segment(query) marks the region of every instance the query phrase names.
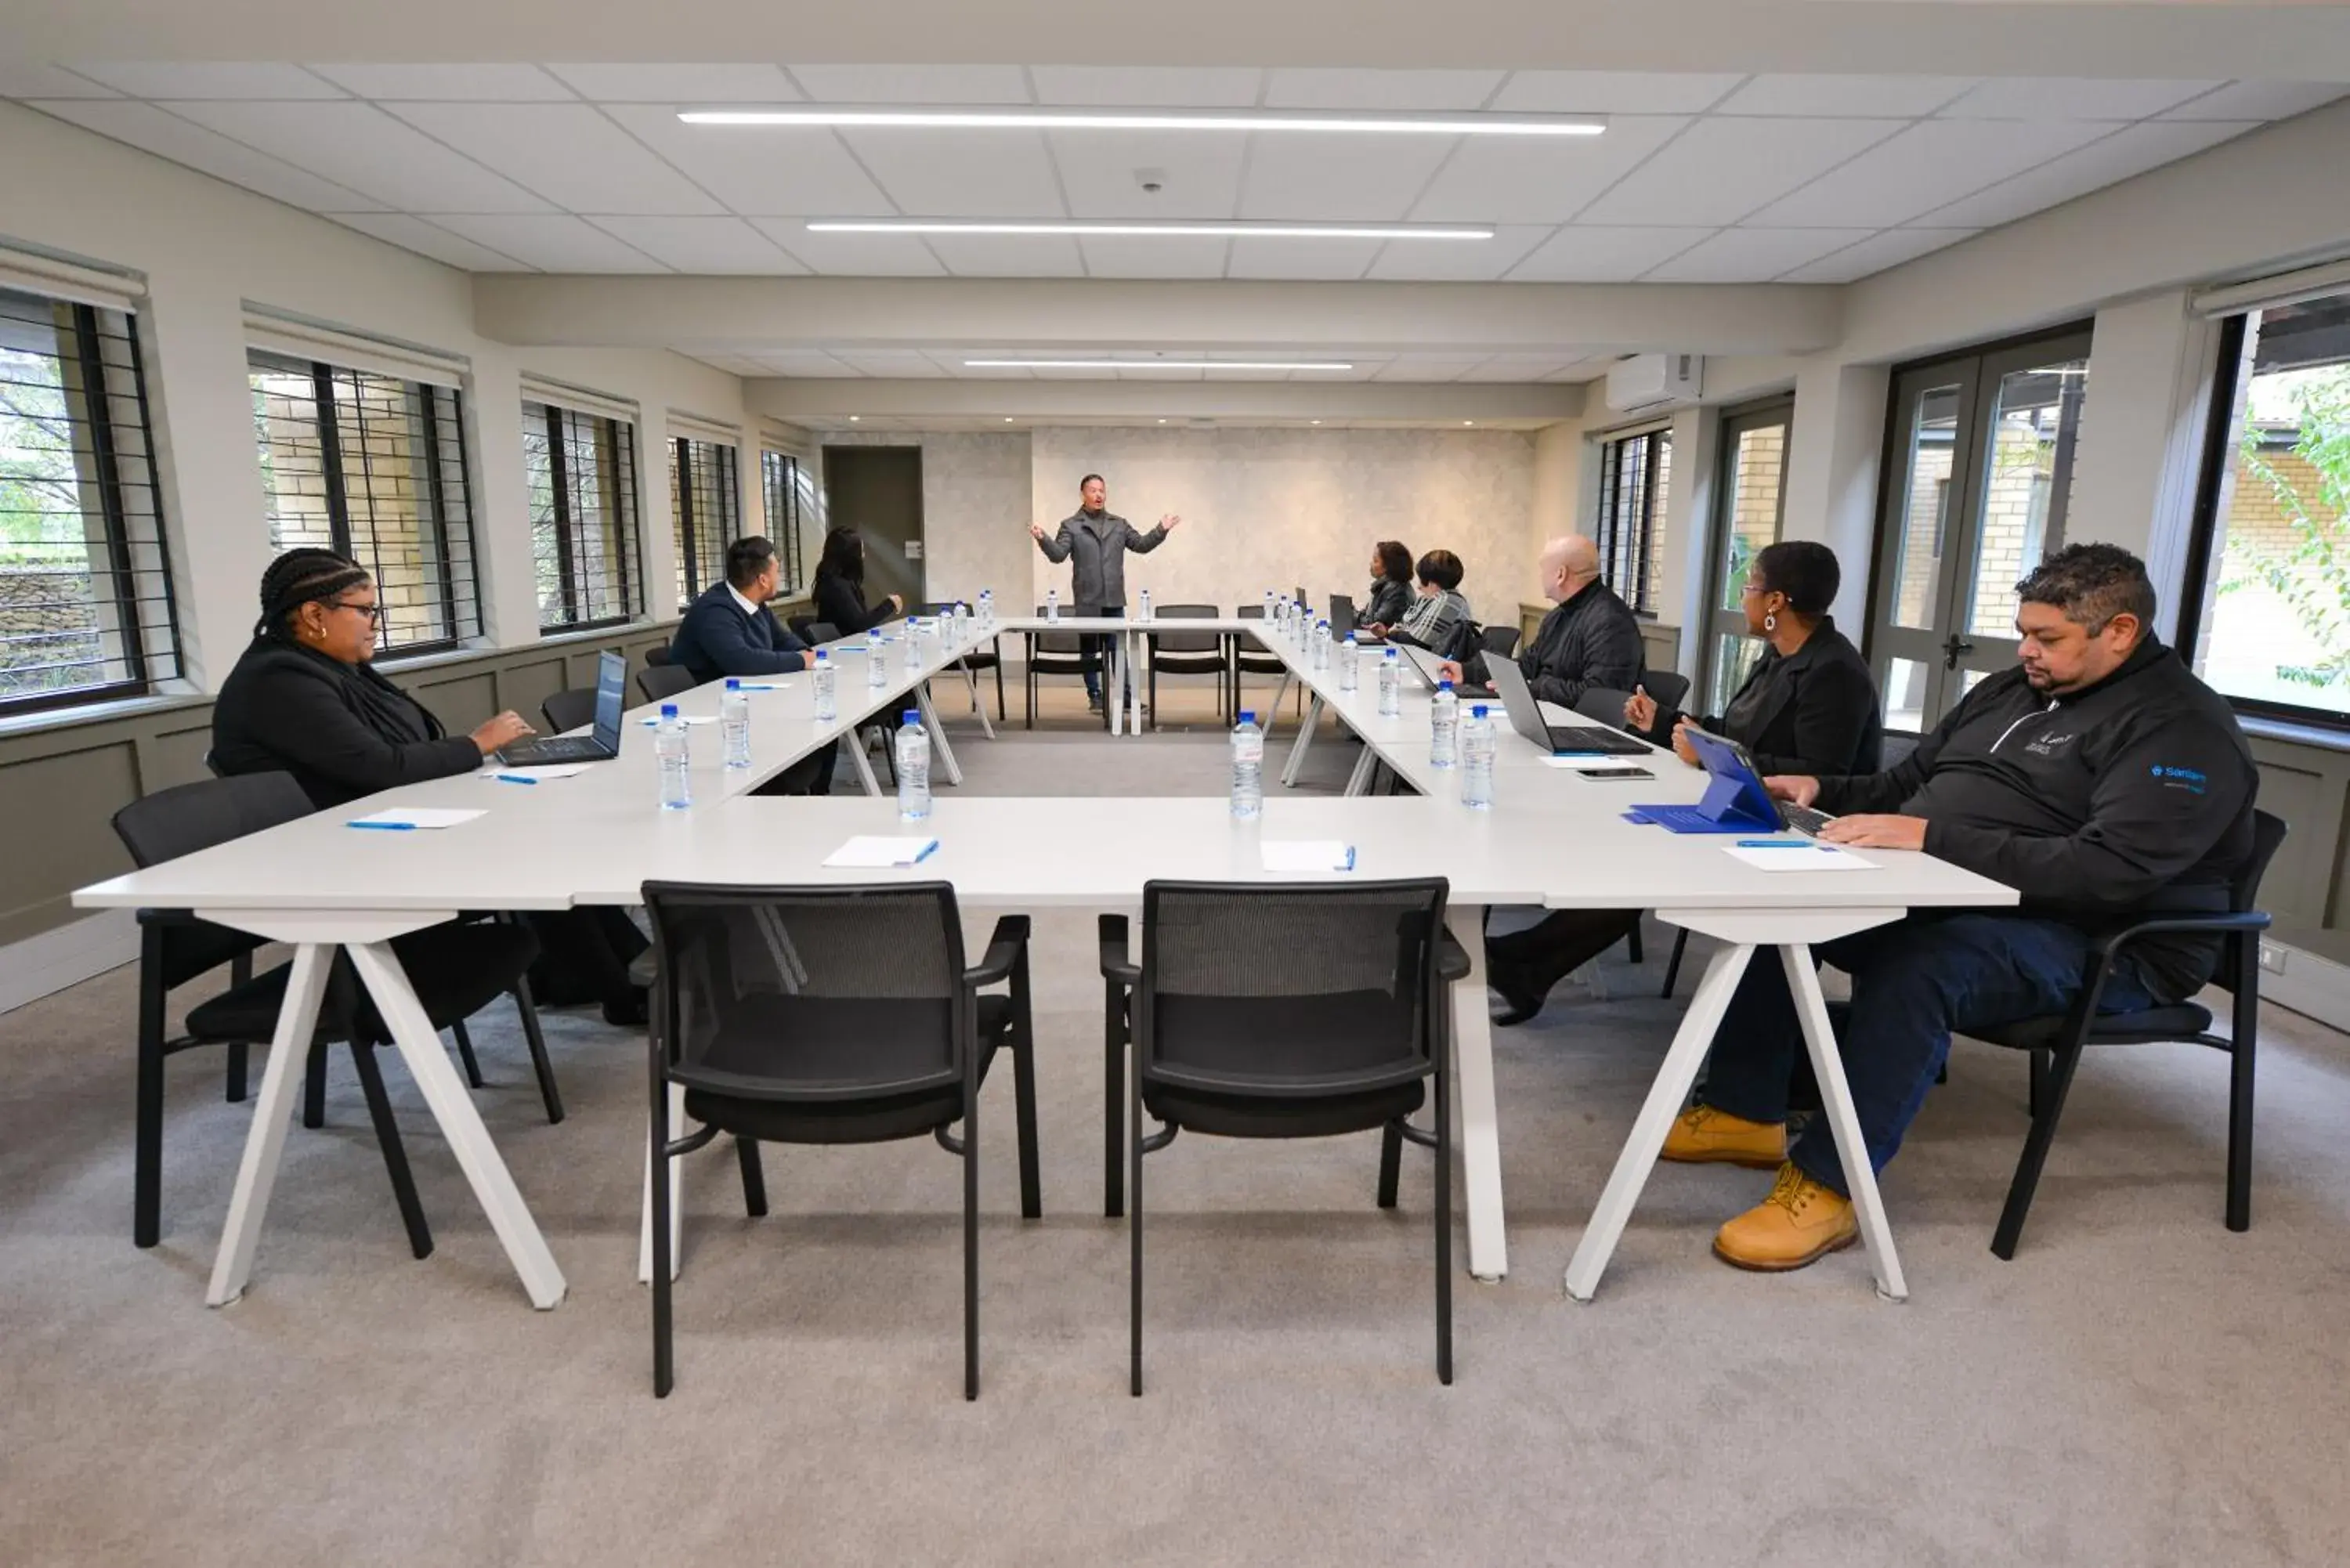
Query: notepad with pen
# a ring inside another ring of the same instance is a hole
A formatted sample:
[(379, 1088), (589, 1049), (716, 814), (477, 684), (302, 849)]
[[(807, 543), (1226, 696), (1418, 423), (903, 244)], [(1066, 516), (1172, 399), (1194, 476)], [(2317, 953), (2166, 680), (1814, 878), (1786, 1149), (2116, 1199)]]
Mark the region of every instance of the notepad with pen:
[(1315, 840), (1308, 841), (1267, 841), (1261, 845), (1262, 864), (1266, 872), (1294, 874), (1353, 871), (1357, 861), (1355, 846), (1337, 840)]
[(445, 829), (472, 820), (485, 814), (479, 810), (413, 807), (410, 808), (390, 808), (348, 820), (347, 826), (353, 828), (390, 831), (404, 831)]
[(937, 838), (899, 836), (854, 836), (823, 862), (825, 867), (837, 868), (893, 868), (911, 867), (927, 859), (940, 847)]

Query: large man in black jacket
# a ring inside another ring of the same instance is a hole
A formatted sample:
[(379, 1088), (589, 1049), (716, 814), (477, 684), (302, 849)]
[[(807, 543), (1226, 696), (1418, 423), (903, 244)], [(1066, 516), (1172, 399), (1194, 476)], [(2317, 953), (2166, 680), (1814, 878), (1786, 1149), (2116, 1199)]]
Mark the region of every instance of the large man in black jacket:
[[(1550, 540), (1540, 559), (1544, 596), (1555, 604), (1516, 660), (1535, 698), (1568, 710), (1593, 686), (1628, 693), (1638, 684), (1646, 656), (1638, 621), (1623, 599), (1603, 581), (1597, 548), (1589, 537), (1571, 536)], [(1446, 662), (1443, 673), (1459, 684), (1490, 685), (1482, 653), (1471, 650), (1461, 663)]]
[[(1873, 1167), (1891, 1159), (1947, 1054), (1951, 1034), (2064, 1012), (2072, 1004), (2098, 931), (2147, 912), (2224, 909), (2230, 883), (2251, 855), (2256, 772), (2230, 708), (2152, 635), (2155, 597), (2140, 561), (2115, 545), (2081, 545), (2054, 555), (2019, 586), (2020, 667), (1982, 680), (1900, 766), (1866, 778), (1772, 777), (1773, 794), (1839, 815), (1821, 836), (1850, 846), (1922, 850), (2018, 889), (2017, 910), (1924, 913), (1815, 948), (1816, 956), (1852, 976), (1852, 1006), (1839, 1047)], [(1800, 1267), (1853, 1241), (1856, 1231), (1839, 1156), (1823, 1117), (1785, 1147), (1788, 1082), (1802, 1040), (1784, 974), (1775, 963), (1749, 968), (1717, 1035), (1701, 1103), (1682, 1116), (1667, 1138), (1665, 1158), (1781, 1167), (1771, 1199), (1721, 1228), (1714, 1250), (1731, 1263), (1767, 1271)], [(2216, 937), (2149, 938), (2126, 949), (2100, 998), (2103, 1012), (2134, 1011), (2186, 998), (2207, 981), (2219, 952)]]
[[(671, 658), (701, 684), (730, 676), (751, 677), (798, 671), (808, 663), (808, 649), (764, 607), (780, 589), (780, 561), (772, 543), (754, 535), (730, 544), (725, 554), (726, 580), (704, 591), (688, 609), (672, 639)], [(772, 793), (826, 794), (830, 792), (837, 749), (827, 747), (787, 769), (769, 786)]]

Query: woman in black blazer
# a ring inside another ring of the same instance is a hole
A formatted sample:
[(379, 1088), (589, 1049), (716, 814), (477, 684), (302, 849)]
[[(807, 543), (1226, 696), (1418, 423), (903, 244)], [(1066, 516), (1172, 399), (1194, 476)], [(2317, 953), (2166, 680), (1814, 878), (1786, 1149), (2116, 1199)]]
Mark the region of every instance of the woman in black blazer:
[[(1749, 632), (1768, 643), (1761, 659), (1721, 715), (1698, 719), (1661, 707), (1640, 690), (1627, 701), (1625, 728), (1659, 745), (1668, 743), (1689, 766), (1699, 762), (1683, 732), (1691, 724), (1744, 745), (1762, 775), (1864, 776), (1879, 771), (1882, 722), (1878, 695), (1867, 664), (1826, 613), (1841, 584), (1838, 562), (1827, 546), (1809, 541), (1785, 541), (1764, 547), (1752, 562), (1742, 596)], [(1549, 991), (1561, 979), (1628, 934), (1640, 918), (1638, 910), (1560, 910), (1530, 929), (1486, 939), (1489, 983), (1506, 1003), (1496, 1023), (1523, 1023), (1539, 1012)]]
[(816, 620), (833, 626), (842, 637), (859, 635), (903, 612), (903, 597), (892, 593), (868, 607), (863, 597), (865, 568), (862, 539), (856, 530), (845, 526), (832, 528), (827, 535), (811, 587)]
[(1386, 540), (1376, 543), (1371, 562), (1373, 576), (1366, 601), (1357, 608), (1355, 626), (1347, 629), (1376, 634), (1400, 623), (1415, 597), (1414, 559), (1408, 548), (1399, 541)]

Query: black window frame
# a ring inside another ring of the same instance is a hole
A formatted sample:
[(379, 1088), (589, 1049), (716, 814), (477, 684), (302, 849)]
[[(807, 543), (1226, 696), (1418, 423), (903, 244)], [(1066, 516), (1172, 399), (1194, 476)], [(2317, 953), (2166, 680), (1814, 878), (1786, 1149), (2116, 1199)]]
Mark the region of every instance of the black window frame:
[[(81, 685), (0, 696), (0, 719), (153, 696), (159, 682), (182, 676), (182, 642), (161, 487), (155, 465), (156, 444), (137, 311), (59, 298), (13, 287), (2, 293), (50, 310), (52, 330), (66, 331), (59, 312), (70, 322), (73, 384), (68, 380), (63, 344), (57, 355), (68, 423), (87, 432), (92, 476), (76, 483), (87, 526), (92, 489), (103, 541), (105, 566), (86, 566), (88, 576), (108, 578), (107, 604), (120, 631), (121, 677)], [(128, 504), (125, 491), (143, 487), (149, 499), (143, 512)], [(106, 357), (109, 340), (122, 346), (120, 363)], [(128, 373), (128, 394), (113, 390), (118, 373)], [(125, 467), (134, 462), (142, 477), (125, 479)], [(135, 557), (151, 553), (156, 565), (142, 568)], [(122, 324), (109, 333), (100, 311)], [(133, 537), (134, 525), (151, 531), (151, 536)], [(152, 578), (152, 592), (142, 592), (140, 577)]]
[[(1657, 619), (1654, 545), (1661, 539), (1665, 519), (1659, 513), (1660, 480), (1669, 479), (1672, 432), (1669, 424), (1600, 437), (1600, 471), (1594, 538), (1598, 549), (1602, 579), (1642, 618)], [(1626, 519), (1626, 448), (1641, 442), (1631, 503), (1638, 514), (1627, 528)]]
[[(741, 535), (742, 506), (738, 464), (740, 448), (711, 438), (672, 434), (670, 441), (674, 543), (676, 548), (681, 612), (714, 584), (725, 581), (723, 565), (726, 546)], [(711, 518), (706, 503), (716, 499), (716, 518)], [(712, 480), (706, 491), (696, 482), (706, 476)]]
[[(568, 618), (549, 620), (544, 598), (539, 602), (538, 628), (544, 635), (565, 635), (626, 625), (637, 618), (641, 599), (640, 493), (636, 478), (636, 431), (633, 422), (526, 396), (523, 404), (526, 437), (536, 423), (547, 449), (551, 514), (559, 598)], [(611, 556), (618, 606), (615, 613), (598, 616), (583, 613), (593, 606), (592, 595), (583, 597), (578, 575), (581, 555), (581, 488), (572, 466), (576, 449), (591, 446), (600, 471), (599, 488), (608, 494), (618, 524), (618, 549)], [(533, 515), (534, 590), (538, 583), (537, 516)]]

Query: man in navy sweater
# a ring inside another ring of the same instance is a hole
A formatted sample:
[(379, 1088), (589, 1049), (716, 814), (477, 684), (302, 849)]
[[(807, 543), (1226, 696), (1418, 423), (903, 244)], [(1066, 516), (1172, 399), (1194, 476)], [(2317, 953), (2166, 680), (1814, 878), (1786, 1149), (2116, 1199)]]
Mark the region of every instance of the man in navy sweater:
[[(780, 561), (771, 542), (754, 535), (733, 541), (725, 553), (726, 581), (706, 589), (686, 611), (671, 643), (671, 658), (701, 684), (733, 676), (748, 678), (799, 671), (807, 666), (809, 650), (764, 607), (780, 589)], [(837, 748), (828, 747), (785, 770), (770, 787), (774, 793), (825, 794), (830, 792)]]

